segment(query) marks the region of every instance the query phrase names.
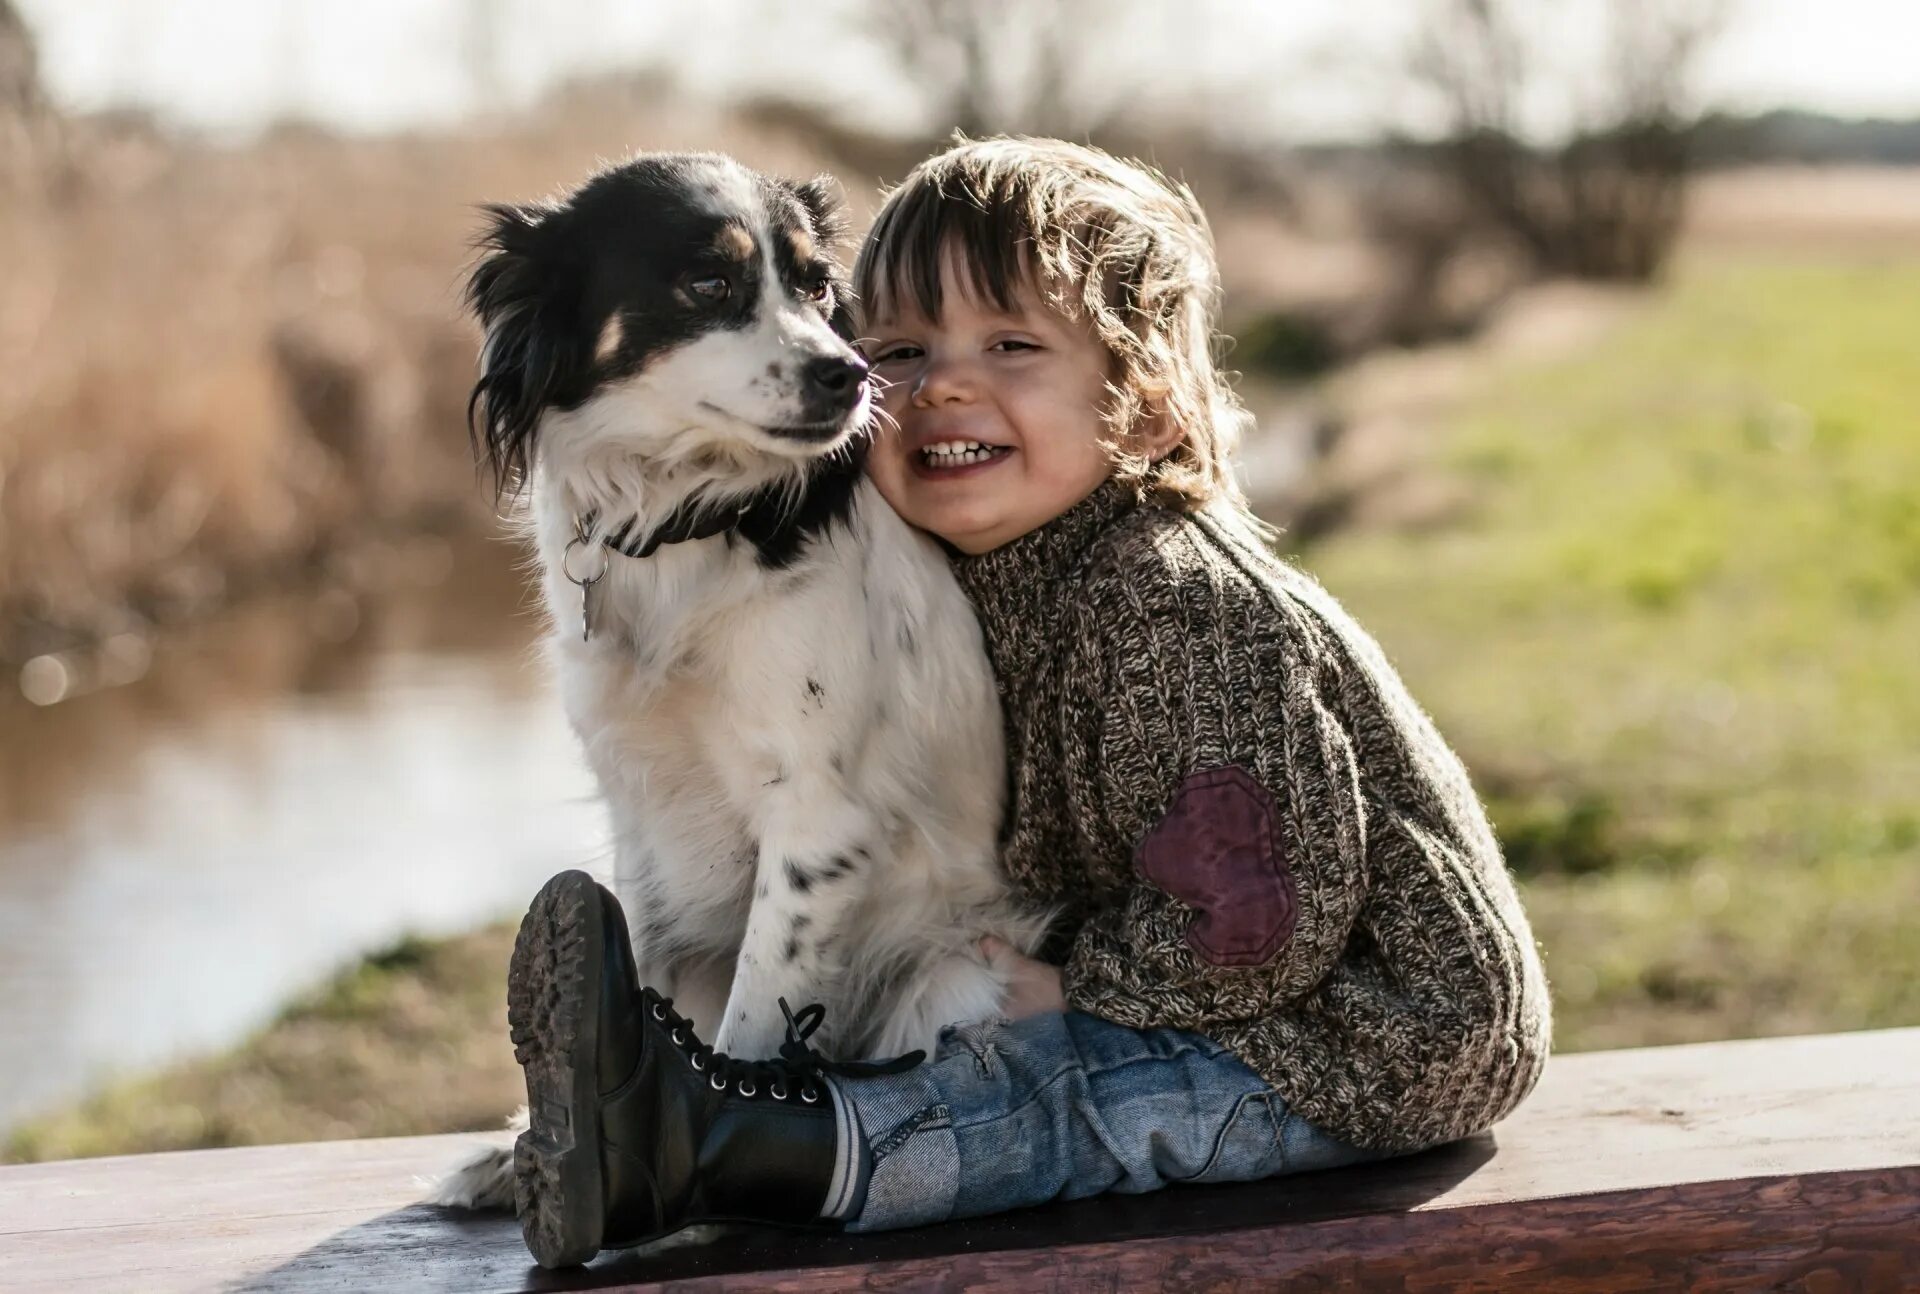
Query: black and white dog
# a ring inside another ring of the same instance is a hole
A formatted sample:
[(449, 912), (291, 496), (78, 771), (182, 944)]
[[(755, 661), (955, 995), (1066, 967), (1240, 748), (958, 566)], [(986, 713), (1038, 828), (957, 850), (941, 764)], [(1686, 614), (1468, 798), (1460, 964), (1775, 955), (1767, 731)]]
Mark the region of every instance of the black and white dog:
[[(997, 1014), (1006, 982), (975, 946), (989, 932), (1031, 955), (1051, 918), (1012, 901), (994, 857), (1006, 783), (998, 704), (978, 626), (937, 545), (899, 520), (861, 472), (871, 401), (833, 248), (842, 224), (828, 183), (773, 180), (716, 154), (643, 156), (598, 174), (566, 199), (530, 207), (495, 206), (467, 295), (485, 330), (481, 377), (472, 395), (478, 447), (506, 483), (525, 487), (561, 697), (611, 810), (614, 888), (628, 916), (640, 972), (722, 1052), (751, 1059), (776, 1056), (786, 1030), (778, 999), (827, 1007), (814, 1047), (830, 1059), (886, 1058), (933, 1045), (942, 1026)], [(505, 1152), (479, 1158), (439, 1186), (440, 1202), (483, 1206), (512, 1200)]]

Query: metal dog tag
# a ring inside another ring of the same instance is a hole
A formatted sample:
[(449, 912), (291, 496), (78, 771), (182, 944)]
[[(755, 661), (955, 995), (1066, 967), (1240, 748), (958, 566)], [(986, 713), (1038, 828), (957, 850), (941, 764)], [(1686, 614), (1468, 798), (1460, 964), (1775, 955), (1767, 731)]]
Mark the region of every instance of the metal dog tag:
[[(590, 642), (593, 616), (593, 588), (605, 576), (609, 562), (606, 552), (600, 545), (590, 545), (586, 535), (576, 535), (563, 553), (562, 568), (563, 576), (581, 588), (582, 604), (581, 614), (583, 642)], [(575, 557), (576, 549), (585, 550), (589, 560), (577, 564)]]
[(583, 642), (590, 641), (593, 624), (593, 587), (599, 580), (591, 580), (581, 585), (582, 593), (582, 620)]

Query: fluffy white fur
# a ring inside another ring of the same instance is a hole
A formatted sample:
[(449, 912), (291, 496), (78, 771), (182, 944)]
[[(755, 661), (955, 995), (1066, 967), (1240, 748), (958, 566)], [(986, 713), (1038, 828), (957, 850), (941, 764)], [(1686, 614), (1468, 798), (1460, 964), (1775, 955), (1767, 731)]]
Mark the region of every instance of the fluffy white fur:
[[(694, 491), (798, 479), (805, 460), (829, 446), (802, 446), (759, 429), (792, 422), (798, 357), (852, 353), (773, 273), (752, 329), (711, 334), (681, 348), (569, 412), (548, 411), (540, 428), (528, 529), (552, 626), (545, 642), (564, 706), (608, 804), (615, 862), (611, 885), (629, 916), (641, 979), (672, 998), (705, 1040), (734, 1057), (776, 1056), (786, 1028), (779, 1005), (826, 1004), (825, 1022), (811, 1043), (829, 1058), (885, 1058), (934, 1045), (941, 1027), (998, 1014), (1006, 981), (976, 948), (988, 932), (1031, 954), (1051, 917), (1012, 903), (994, 856), (1005, 782), (998, 701), (975, 618), (936, 545), (901, 522), (868, 481), (859, 482), (849, 515), (785, 570), (765, 569), (751, 544), (716, 538), (667, 545), (645, 560), (608, 553), (605, 576), (592, 588), (593, 637), (581, 641), (582, 591), (562, 569), (580, 517), (596, 514), (601, 532), (636, 514), (655, 524)], [(477, 1208), (512, 1203), (509, 1153), (490, 1148), (438, 1185), (435, 1201)], [(575, 550), (575, 571), (598, 564)], [(816, 879), (796, 887), (794, 869)]]

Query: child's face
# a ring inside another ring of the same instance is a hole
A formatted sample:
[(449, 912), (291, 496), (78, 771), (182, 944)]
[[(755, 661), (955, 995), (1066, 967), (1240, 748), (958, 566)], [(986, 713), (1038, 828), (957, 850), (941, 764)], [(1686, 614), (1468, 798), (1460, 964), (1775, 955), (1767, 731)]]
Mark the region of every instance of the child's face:
[[(1017, 314), (1002, 314), (990, 302), (976, 301), (949, 261), (943, 268), (942, 318), (931, 321), (903, 301), (897, 311), (867, 320), (868, 352), (880, 383), (878, 405), (897, 425), (883, 427), (870, 454), (868, 471), (884, 498), (902, 518), (970, 554), (984, 553), (1041, 526), (1083, 500), (1111, 474), (1111, 459), (1100, 443), (1110, 356), (1087, 324), (1052, 311), (1028, 286), (1021, 287)], [(935, 446), (984, 445), (985, 451), (928, 455)]]

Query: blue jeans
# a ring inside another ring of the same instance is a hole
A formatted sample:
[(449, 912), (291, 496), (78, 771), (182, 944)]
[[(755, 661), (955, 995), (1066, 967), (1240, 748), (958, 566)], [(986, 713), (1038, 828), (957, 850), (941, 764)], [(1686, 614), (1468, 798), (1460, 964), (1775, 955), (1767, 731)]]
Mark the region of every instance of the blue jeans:
[(1200, 1034), (1172, 1029), (1135, 1030), (1084, 1012), (1068, 1011), (943, 1028), (934, 1055), (911, 1071), (891, 1076), (831, 1079), (844, 1120), (840, 1170), (828, 1196), (829, 1214), (840, 1216), (849, 1232), (879, 1231), (975, 1216), (1112, 1192), (1136, 1195), (1174, 1183), (1236, 1182), (1335, 1167), (1383, 1157), (1343, 1143), (1290, 1112), (1274, 1089), (1220, 1044)]

